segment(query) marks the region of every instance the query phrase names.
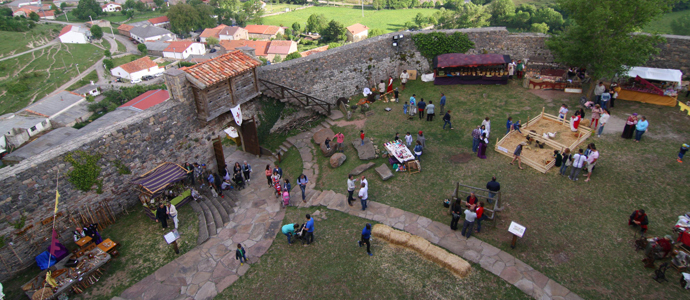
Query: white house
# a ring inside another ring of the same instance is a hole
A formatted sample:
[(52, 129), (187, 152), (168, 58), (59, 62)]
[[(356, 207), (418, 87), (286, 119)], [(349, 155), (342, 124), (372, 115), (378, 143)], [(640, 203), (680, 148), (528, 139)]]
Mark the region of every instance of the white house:
[(167, 16), (162, 16), (160, 17), (159, 17), (148, 19), (149, 23), (154, 26), (168, 29), (170, 26), (170, 22)]
[(97, 96), (101, 94), (100, 90), (98, 85), (95, 85), (94, 81), (92, 81), (88, 84), (80, 88), (73, 90), (74, 93), (79, 94), (86, 97), (87, 96)]
[(221, 29), (218, 35), (218, 40), (247, 40), (249, 39), (247, 30), (241, 27), (235, 26), (226, 26), (225, 28)]
[(101, 5), (102, 11), (105, 12), (115, 12), (120, 11), (122, 10), (122, 6), (120, 4), (113, 2), (109, 2)]
[(31, 115), (23, 116), (12, 113), (0, 116), (0, 135), (2, 135), (1, 140), (5, 143), (2, 148), (15, 147), (19, 147), (33, 136), (51, 127), (51, 123), (48, 118), (35, 116)]
[(69, 43), (84, 44), (90, 42), (91, 34), (87, 28), (79, 26), (73, 25), (66, 25), (59, 34), (59, 38), (62, 43)]
[(129, 31), (130, 37), (135, 39), (140, 43), (144, 43), (148, 41), (154, 41), (166, 39), (174, 39), (174, 34), (168, 30), (158, 27), (151, 25), (146, 25), (144, 26), (134, 27)]
[(201, 43), (198, 43), (190, 41), (174, 41), (169, 43), (169, 45), (163, 51), (163, 56), (167, 58), (185, 59), (191, 55), (204, 55), (206, 52), (205, 45)]
[(119, 66), (112, 69), (111, 74), (116, 77), (132, 80), (140, 79), (144, 76), (149, 75), (154, 75), (165, 72), (165, 69), (160, 67), (147, 56), (141, 58), (136, 60)]
[(368, 34), (368, 27), (364, 25), (357, 23), (347, 27), (346, 34), (348, 43), (349, 42), (355, 42), (363, 40), (367, 38)]

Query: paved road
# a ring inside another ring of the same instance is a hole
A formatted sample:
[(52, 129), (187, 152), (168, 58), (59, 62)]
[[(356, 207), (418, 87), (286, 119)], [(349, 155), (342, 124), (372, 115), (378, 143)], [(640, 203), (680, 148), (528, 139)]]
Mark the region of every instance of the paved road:
[(44, 45), (25, 51), (20, 53), (5, 57), (1, 58), (0, 57), (0, 61), (2, 61), (10, 59), (16, 57), (39, 50), (44, 48), (49, 47), (58, 43), (59, 39), (55, 38), (57, 39), (55, 39)]
[(128, 38), (124, 36), (117, 34), (115, 34), (115, 39), (120, 42), (126, 47), (126, 51), (133, 54), (140, 54), (140, 51), (138, 50), (136, 45)]

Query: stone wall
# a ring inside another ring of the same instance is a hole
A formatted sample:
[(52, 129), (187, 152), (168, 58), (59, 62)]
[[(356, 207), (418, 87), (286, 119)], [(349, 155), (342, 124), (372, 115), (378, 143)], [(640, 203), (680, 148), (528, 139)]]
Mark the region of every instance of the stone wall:
[(661, 50), (659, 54), (648, 62), (646, 66), (650, 67), (674, 69), (680, 69), (683, 73), (685, 77), (690, 75), (690, 36), (662, 35), (666, 38), (667, 42), (658, 46)]

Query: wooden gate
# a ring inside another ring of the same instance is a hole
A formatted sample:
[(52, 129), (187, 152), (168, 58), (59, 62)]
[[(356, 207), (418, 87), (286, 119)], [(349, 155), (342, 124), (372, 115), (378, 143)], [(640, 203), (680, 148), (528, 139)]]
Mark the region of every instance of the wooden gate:
[(251, 120), (242, 120), (241, 130), (242, 138), (244, 145), (244, 150), (249, 153), (256, 155), (260, 155), (260, 148), (257, 129), (255, 121), (253, 117)]
[(221, 139), (222, 138), (218, 137), (213, 139), (213, 147), (216, 160), (217, 164), (218, 174), (223, 174), (222, 170), (224, 170), (226, 165)]

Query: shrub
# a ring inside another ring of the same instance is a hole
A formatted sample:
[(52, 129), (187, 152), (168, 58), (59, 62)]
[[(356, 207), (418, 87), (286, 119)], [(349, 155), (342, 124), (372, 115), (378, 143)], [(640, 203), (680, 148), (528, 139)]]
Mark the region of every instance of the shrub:
[(467, 34), (459, 32), (456, 32), (451, 35), (448, 35), (442, 32), (434, 32), (426, 34), (416, 34), (412, 36), (412, 39), (422, 55), (428, 59), (432, 59), (440, 54), (453, 53), (465, 53), (470, 49), (474, 48), (474, 43), (469, 38)]

